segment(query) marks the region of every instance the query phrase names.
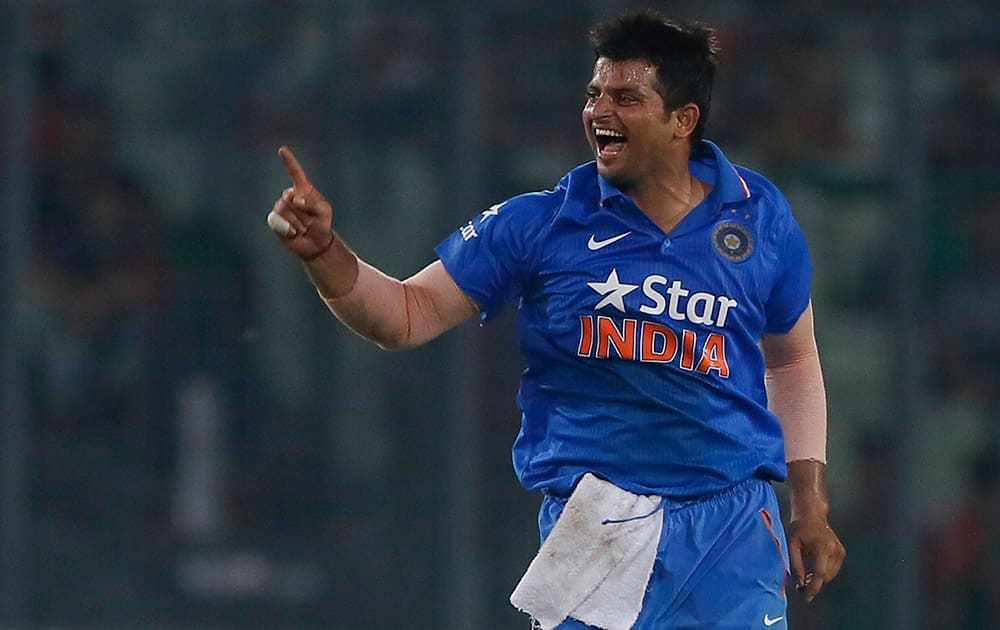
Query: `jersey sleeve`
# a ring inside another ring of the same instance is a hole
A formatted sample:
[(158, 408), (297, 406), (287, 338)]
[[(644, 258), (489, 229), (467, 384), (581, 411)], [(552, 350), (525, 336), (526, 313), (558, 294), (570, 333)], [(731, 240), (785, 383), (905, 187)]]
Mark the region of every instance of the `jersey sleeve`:
[(532, 250), (548, 208), (556, 199), (560, 189), (522, 195), (493, 206), (468, 221), (435, 248), (437, 254), (454, 281), (478, 306), (483, 321), (487, 321), (503, 309), (505, 304), (518, 298), (523, 294), (530, 271), (533, 254)]
[(812, 275), (812, 263), (805, 236), (792, 214), (787, 201), (779, 195), (779, 213), (774, 230), (775, 238), (774, 249), (778, 254), (776, 278), (765, 306), (766, 319), (765, 332), (771, 334), (785, 334), (791, 329), (808, 306), (810, 295)]

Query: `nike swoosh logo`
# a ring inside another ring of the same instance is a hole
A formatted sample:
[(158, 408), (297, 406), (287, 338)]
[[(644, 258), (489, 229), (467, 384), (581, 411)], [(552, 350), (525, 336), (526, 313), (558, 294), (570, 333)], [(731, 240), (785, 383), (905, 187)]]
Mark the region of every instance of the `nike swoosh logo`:
[(764, 625), (768, 627), (772, 626), (782, 620), (785, 617), (781, 616), (776, 618), (772, 618), (765, 614), (763, 621)]
[(595, 251), (601, 249), (618, 241), (626, 237), (632, 233), (630, 231), (602, 240), (598, 241), (595, 235), (591, 235), (587, 245), (589, 250)]

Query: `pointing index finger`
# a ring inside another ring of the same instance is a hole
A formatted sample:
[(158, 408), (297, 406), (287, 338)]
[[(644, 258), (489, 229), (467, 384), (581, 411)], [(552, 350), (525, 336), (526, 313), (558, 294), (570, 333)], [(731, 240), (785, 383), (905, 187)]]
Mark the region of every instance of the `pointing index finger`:
[(286, 146), (282, 146), (278, 152), (296, 189), (304, 189), (309, 188), (311, 184), (303, 168), (291, 150)]

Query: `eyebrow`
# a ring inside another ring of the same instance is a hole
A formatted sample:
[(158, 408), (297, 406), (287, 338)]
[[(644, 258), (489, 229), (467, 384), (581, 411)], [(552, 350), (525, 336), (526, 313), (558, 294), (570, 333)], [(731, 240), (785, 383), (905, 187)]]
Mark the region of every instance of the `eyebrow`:
[[(625, 95), (641, 97), (645, 94), (639, 89), (632, 87), (617, 88), (613, 87), (607, 87), (604, 91), (611, 94), (613, 96), (620, 96)], [(601, 88), (596, 84), (592, 82), (587, 84), (587, 91), (600, 91)]]

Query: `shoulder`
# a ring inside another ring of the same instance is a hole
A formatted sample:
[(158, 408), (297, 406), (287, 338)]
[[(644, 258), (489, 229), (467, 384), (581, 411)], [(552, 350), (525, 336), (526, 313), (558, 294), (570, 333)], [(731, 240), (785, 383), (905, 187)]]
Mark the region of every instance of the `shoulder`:
[(796, 259), (796, 252), (806, 255), (808, 250), (803, 232), (784, 193), (769, 179), (757, 172), (741, 166), (734, 166), (750, 193), (746, 205), (746, 218), (753, 227), (756, 237), (767, 257), (774, 261), (782, 260), (787, 261)]
[(744, 181), (750, 193), (747, 208), (765, 239), (773, 242), (779, 246), (790, 238), (799, 238), (801, 229), (795, 217), (790, 203), (783, 192), (770, 180), (757, 172), (741, 166), (736, 166), (736, 171)]
[(583, 203), (599, 203), (600, 195), (596, 167), (592, 162), (575, 168), (563, 176), (552, 189), (522, 193), (495, 205), (483, 212), (484, 217), (492, 215), (508, 226), (540, 229), (545, 225), (550, 223), (568, 207)]
[(750, 201), (758, 210), (775, 217), (780, 216), (791, 216), (791, 207), (783, 192), (772, 182), (761, 174), (742, 166), (734, 166), (739, 176), (745, 183), (750, 193)]

